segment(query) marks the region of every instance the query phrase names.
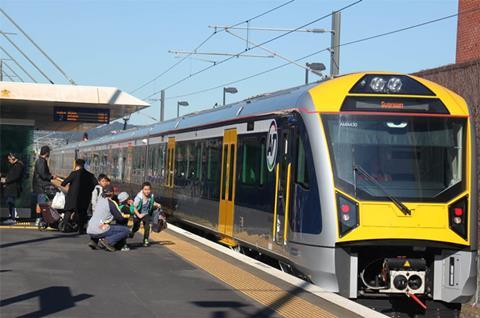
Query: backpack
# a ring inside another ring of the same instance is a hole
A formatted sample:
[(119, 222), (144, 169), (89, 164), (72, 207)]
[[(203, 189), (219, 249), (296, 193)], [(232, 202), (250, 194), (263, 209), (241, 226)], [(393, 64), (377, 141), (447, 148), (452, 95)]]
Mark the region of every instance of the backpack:
[[(90, 217), (93, 213), (93, 206), (91, 202), (90, 202), (88, 207), (87, 210), (87, 215), (90, 215)], [(96, 187), (95, 188), (94, 190), (98, 191), (97, 192), (97, 203), (99, 198), (101, 193), (100, 194), (100, 189)]]

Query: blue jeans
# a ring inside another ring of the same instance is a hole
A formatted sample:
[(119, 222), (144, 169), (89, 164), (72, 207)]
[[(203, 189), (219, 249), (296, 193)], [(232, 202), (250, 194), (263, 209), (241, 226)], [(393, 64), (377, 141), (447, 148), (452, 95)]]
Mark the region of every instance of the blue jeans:
[(106, 240), (108, 244), (113, 245), (111, 246), (115, 245), (120, 241), (125, 239), (128, 237), (129, 231), (128, 227), (121, 225), (110, 225), (109, 230), (101, 234), (97, 235), (93, 235), (90, 237), (94, 238), (98, 238), (98, 239), (102, 238)]

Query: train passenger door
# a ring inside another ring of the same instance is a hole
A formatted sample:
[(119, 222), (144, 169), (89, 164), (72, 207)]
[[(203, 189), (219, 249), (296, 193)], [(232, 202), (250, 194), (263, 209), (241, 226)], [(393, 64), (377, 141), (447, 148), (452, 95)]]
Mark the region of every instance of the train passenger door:
[(287, 241), (289, 215), (293, 201), (292, 199), (291, 182), (294, 174), (292, 162), (293, 138), (293, 130), (289, 128), (279, 130), (278, 141), (278, 148), (277, 161), (275, 168), (275, 190), (274, 213), (272, 228), (272, 237), (273, 241), (280, 245), (286, 245)]
[(228, 245), (236, 245), (231, 239), (233, 236), (234, 210), (235, 189), (236, 179), (236, 167), (237, 145), (237, 129), (229, 129), (224, 131), (222, 150), (222, 165), (221, 172), (220, 195), (219, 215), (218, 228), (219, 232), (226, 236), (221, 240)]
[(166, 173), (165, 180), (165, 187), (168, 188), (173, 189), (174, 185), (174, 181), (175, 161), (175, 138), (173, 137), (168, 138), (166, 160), (166, 164), (167, 162), (165, 169)]

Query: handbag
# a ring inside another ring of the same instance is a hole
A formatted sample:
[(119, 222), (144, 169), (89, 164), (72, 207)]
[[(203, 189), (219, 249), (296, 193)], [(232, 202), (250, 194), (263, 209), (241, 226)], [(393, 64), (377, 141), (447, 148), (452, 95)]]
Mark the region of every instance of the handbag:
[(166, 215), (161, 209), (157, 209), (153, 212), (152, 231), (158, 233), (166, 229), (167, 228), (167, 224)]
[(64, 209), (65, 203), (65, 194), (64, 196), (63, 192), (57, 192), (54, 197), (52, 201), (51, 207), (55, 209)]

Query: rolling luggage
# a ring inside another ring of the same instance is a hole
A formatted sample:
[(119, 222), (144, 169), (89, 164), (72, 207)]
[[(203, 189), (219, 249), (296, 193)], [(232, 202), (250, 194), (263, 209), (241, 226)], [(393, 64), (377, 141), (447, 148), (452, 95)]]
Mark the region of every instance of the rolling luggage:
[(40, 203), (39, 205), (41, 210), (42, 220), (39, 225), (39, 229), (42, 230), (46, 229), (47, 227), (58, 228), (58, 225), (61, 220), (61, 217), (57, 210), (50, 207), (51, 206), (47, 203)]

